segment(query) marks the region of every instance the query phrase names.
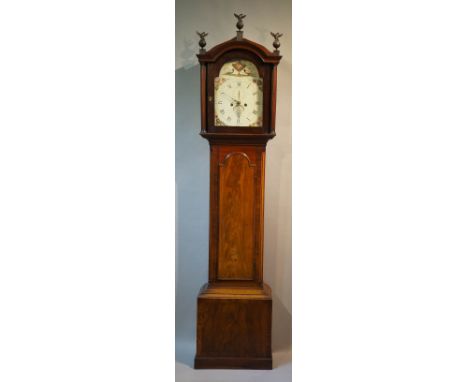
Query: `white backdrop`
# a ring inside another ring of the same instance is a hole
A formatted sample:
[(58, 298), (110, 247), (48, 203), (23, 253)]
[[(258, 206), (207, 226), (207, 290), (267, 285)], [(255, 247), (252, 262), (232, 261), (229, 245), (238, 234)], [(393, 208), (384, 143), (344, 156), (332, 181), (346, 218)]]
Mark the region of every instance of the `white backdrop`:
[[(294, 59), (293, 298), (294, 381), (468, 381), (468, 305), (468, 197), (468, 96), (467, 5), (465, 0), (329, 1), (295, 1), (293, 9)], [(171, 381), (174, 373), (174, 155), (174, 78), (165, 74), (174, 71), (174, 41), (170, 36), (174, 30), (173, 6), (150, 0), (121, 1), (87, 0), (77, 2), (17, 0), (0, 4), (0, 381)], [(187, 114), (186, 132), (175, 138), (188, 137), (185, 146), (198, 172), (208, 160), (208, 148)], [(206, 256), (206, 229), (191, 221), (195, 256)], [(177, 101), (198, 111), (197, 94), (180, 92)], [(206, 277), (179, 268), (178, 281)], [(203, 171), (187, 180), (208, 186), (207, 172)], [(245, 371), (216, 381), (248, 380)], [(269, 144), (269, 161), (284, 134)], [(212, 6), (234, 12), (226, 0)], [(207, 371), (188, 381), (207, 382)], [(202, 13), (203, 25), (219, 22)], [(270, 19), (279, 17), (280, 4), (276, 4)], [(257, 33), (247, 19), (247, 36)], [(204, 204), (204, 193), (192, 197)], [(179, 329), (189, 337), (192, 328)], [(190, 74), (195, 89), (198, 76)], [(289, 48), (285, 34), (283, 53)], [(262, 12), (270, 12), (267, 1)]]

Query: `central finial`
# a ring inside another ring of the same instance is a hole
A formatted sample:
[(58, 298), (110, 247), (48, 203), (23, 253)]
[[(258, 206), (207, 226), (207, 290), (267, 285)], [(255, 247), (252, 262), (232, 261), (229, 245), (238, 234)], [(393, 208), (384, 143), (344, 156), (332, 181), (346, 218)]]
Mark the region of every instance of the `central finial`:
[(234, 13), (234, 15), (237, 19), (238, 20), (236, 24), (237, 29), (237, 39), (242, 39), (243, 37), (243, 33), (242, 29), (244, 26), (243, 19), (247, 16), (241, 13), (239, 14)]

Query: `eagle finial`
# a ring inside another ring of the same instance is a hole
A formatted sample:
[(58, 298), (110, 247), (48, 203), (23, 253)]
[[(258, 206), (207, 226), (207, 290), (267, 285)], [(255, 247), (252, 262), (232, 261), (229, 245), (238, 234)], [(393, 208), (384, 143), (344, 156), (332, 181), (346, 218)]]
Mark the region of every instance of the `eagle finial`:
[(196, 32), (200, 38), (199, 43), (200, 49), (200, 53), (204, 53), (206, 52), (204, 48), (206, 45), (205, 37), (209, 34), (205, 32), (201, 32), (196, 31)]
[(239, 31), (241, 31), (244, 25), (242, 20), (247, 16), (241, 13), (239, 14), (234, 13), (234, 15), (237, 19), (236, 27), (237, 27)]
[(283, 36), (283, 34), (281, 33), (276, 33), (270, 32), (274, 39), (273, 45), (275, 49), (274, 53), (279, 54), (279, 52), (278, 48), (279, 48), (281, 44), (280, 43), (279, 38)]

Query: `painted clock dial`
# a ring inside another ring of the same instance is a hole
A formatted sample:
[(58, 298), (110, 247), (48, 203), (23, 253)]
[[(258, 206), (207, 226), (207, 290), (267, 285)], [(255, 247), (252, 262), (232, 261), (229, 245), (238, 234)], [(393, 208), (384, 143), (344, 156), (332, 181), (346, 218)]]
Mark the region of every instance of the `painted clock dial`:
[(260, 77), (257, 68), (252, 62), (245, 60), (238, 60), (225, 63), (220, 69), (219, 76), (214, 79), (215, 123), (216, 126), (257, 127), (262, 127), (263, 105), (263, 81)]

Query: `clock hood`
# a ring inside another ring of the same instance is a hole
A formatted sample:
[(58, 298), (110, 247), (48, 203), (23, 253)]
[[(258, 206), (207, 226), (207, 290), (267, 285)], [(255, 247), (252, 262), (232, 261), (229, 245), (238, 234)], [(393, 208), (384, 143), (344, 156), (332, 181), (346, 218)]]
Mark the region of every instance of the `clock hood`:
[(269, 50), (265, 46), (244, 38), (235, 37), (215, 46), (205, 53), (196, 54), (200, 63), (208, 63), (217, 61), (219, 57), (228, 52), (234, 50), (243, 50), (248, 51), (256, 55), (263, 63), (278, 64), (281, 59), (280, 55)]

